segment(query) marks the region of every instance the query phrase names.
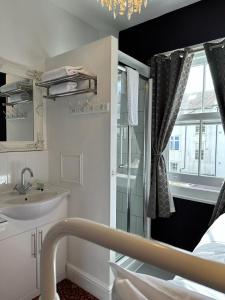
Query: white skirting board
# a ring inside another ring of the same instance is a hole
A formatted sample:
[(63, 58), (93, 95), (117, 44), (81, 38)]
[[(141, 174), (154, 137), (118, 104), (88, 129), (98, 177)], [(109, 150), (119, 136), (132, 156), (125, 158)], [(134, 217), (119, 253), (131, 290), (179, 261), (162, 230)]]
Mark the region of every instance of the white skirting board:
[(88, 292), (96, 297), (101, 300), (111, 300), (112, 286), (108, 286), (95, 277), (89, 274), (69, 263), (68, 262), (66, 268), (67, 278)]

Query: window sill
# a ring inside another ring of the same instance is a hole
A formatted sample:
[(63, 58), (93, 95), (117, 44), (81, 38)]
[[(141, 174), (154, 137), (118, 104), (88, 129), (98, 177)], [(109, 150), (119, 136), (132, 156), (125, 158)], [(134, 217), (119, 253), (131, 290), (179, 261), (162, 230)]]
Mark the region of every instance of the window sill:
[(177, 182), (174, 181), (170, 181), (170, 189), (173, 197), (182, 199), (187, 200), (204, 203), (214, 205), (216, 204), (220, 190), (221, 189), (211, 186), (207, 186), (194, 184)]

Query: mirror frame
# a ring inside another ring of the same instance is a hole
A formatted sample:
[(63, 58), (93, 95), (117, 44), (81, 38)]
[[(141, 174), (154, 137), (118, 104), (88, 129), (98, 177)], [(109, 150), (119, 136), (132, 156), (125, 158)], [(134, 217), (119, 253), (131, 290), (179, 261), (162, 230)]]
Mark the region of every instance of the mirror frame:
[(28, 78), (33, 80), (33, 98), (34, 120), (34, 141), (0, 141), (0, 153), (2, 152), (37, 151), (45, 150), (44, 128), (45, 120), (45, 103), (43, 102), (42, 89), (34, 84), (40, 79), (41, 72), (34, 70), (32, 70), (25, 66), (15, 63), (9, 61), (0, 57), (0, 72), (13, 74), (21, 77)]

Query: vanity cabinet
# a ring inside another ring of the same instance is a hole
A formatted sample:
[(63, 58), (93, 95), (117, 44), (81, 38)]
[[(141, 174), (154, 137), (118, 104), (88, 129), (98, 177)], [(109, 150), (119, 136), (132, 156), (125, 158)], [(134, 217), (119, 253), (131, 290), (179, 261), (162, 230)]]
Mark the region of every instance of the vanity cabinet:
[[(67, 253), (67, 242), (66, 238), (60, 240), (58, 245), (56, 257), (56, 268), (57, 282), (62, 280), (63, 278), (64, 280), (65, 273), (65, 269)], [(38, 273), (37, 280), (37, 287), (40, 288), (40, 256), (42, 245), (42, 243), (46, 235), (49, 230), (56, 222), (54, 222), (37, 228), (37, 262), (38, 262), (37, 266), (38, 270), (37, 275)]]
[(0, 275), (1, 273), (0, 282), (0, 299), (9, 300), (21, 300), (26, 298), (24, 297), (30, 295), (37, 290), (36, 281), (37, 260), (36, 255), (36, 229), (14, 236), (0, 242)]
[[(40, 257), (43, 241), (47, 233), (52, 226), (67, 216), (67, 202), (65, 198), (55, 209), (48, 214), (38, 219), (22, 221), (8, 218), (5, 229), (4, 231), (0, 232), (0, 300), (31, 300), (40, 294)], [(57, 282), (65, 278), (65, 272), (67, 253), (67, 241), (65, 237), (59, 241), (56, 257), (56, 264)]]
[[(0, 241), (0, 270), (1, 274), (0, 279), (0, 299), (9, 300), (29, 300), (35, 295), (39, 293), (40, 283), (40, 256), (43, 240), (48, 231), (56, 222), (52, 222), (52, 223), (39, 227), (29, 231), (6, 239), (7, 240)], [(66, 256), (66, 239), (60, 241), (57, 251), (56, 263), (57, 281), (62, 280), (65, 274)]]

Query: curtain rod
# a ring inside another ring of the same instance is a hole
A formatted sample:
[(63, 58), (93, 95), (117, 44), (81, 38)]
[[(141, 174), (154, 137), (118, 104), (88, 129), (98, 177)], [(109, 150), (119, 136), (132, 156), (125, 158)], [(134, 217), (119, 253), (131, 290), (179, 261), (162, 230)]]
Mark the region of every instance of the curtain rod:
[[(169, 54), (175, 51), (189, 49), (190, 54), (191, 53), (195, 53), (200, 52), (204, 50), (204, 48), (203, 43), (201, 46), (197, 47), (198, 46), (191, 48), (193, 47), (182, 48), (175, 50), (173, 50), (156, 54), (154, 56), (166, 54)], [(222, 47), (223, 49), (225, 46), (225, 40), (223, 39), (220, 41), (219, 41), (206, 42), (206, 44), (209, 43), (213, 43), (215, 42), (215, 44), (210, 46), (211, 51), (213, 49)], [(150, 63), (150, 59), (148, 62), (148, 66)]]
[[(194, 53), (199, 52), (204, 50), (204, 46), (200, 46), (202, 47), (199, 47), (195, 49), (196, 48), (191, 48), (190, 53)], [(222, 43), (218, 44), (212, 45), (210, 47), (210, 50), (222, 47), (223, 48), (224, 48), (224, 44), (220, 44)]]

